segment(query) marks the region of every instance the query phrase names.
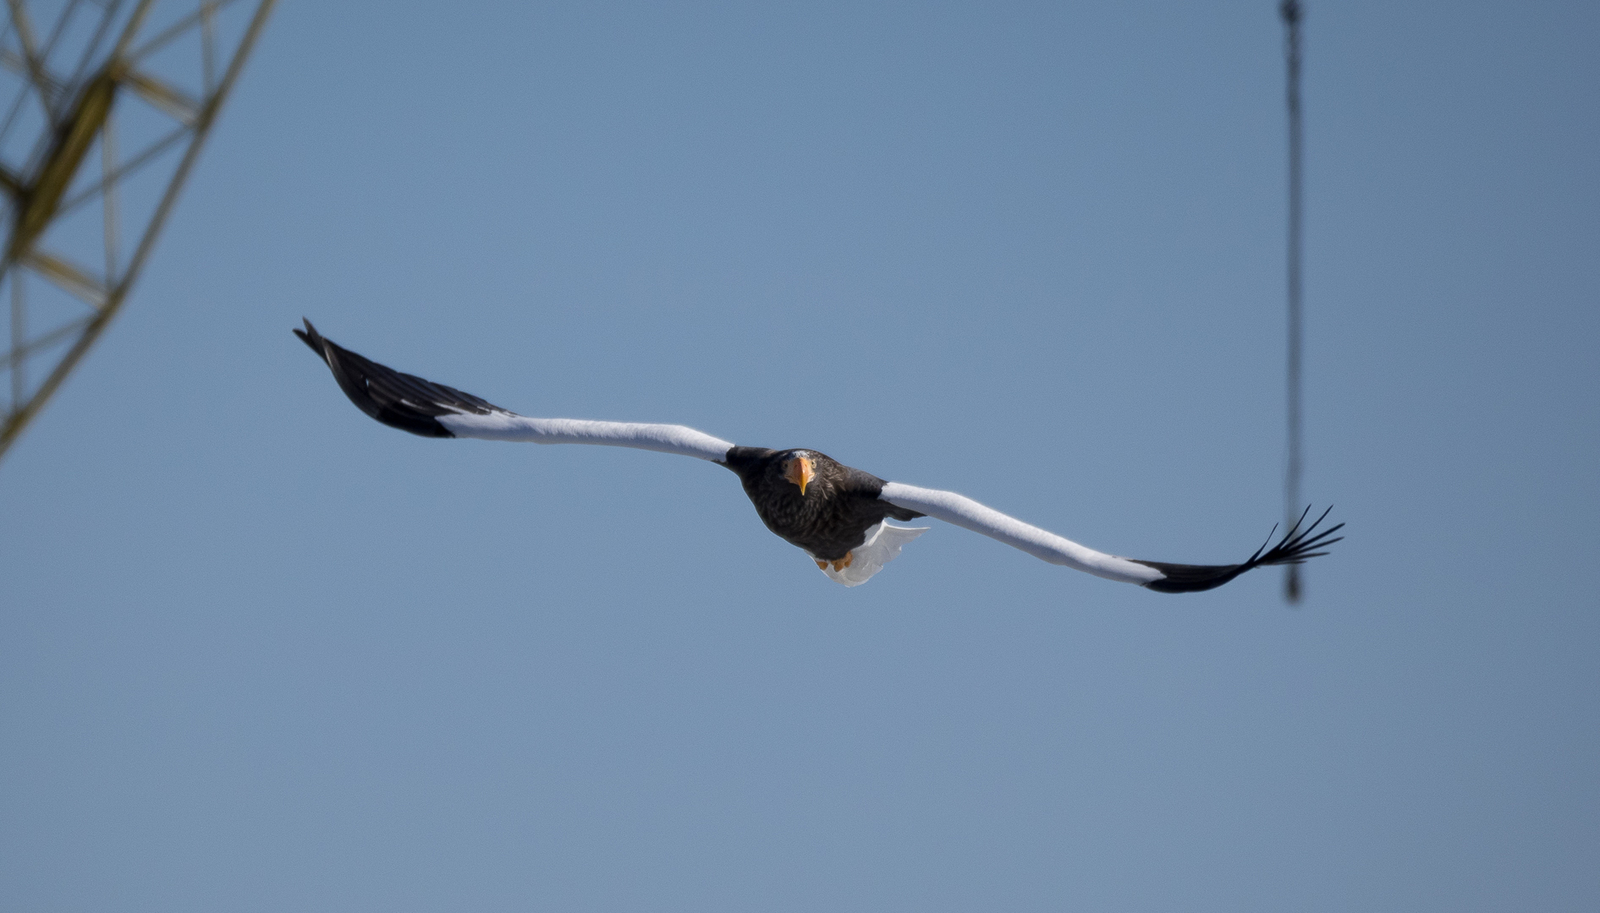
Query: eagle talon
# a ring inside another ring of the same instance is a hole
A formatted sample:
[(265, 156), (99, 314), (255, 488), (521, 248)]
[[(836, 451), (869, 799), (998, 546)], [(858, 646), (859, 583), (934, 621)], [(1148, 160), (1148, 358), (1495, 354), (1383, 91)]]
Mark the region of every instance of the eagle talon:
[(832, 565), (835, 572), (841, 572), (852, 565), (854, 552), (847, 553), (843, 558), (832, 561)]
[(826, 571), (829, 566), (829, 562), (824, 560), (817, 559), (813, 559), (817, 565), (819, 569)]

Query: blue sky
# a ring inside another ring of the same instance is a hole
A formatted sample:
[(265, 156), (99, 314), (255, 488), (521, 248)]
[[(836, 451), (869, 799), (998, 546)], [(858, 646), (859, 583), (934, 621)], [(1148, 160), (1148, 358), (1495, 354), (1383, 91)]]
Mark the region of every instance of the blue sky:
[(1350, 537), (1308, 569), (1308, 600), (1286, 609), (1277, 572), (1256, 572), (1209, 594), (1169, 597), (1069, 572), (953, 527), (936, 526), (868, 585), (845, 590), (763, 528), (730, 474), (696, 461), (631, 451), (420, 440), (366, 420), (289, 331), (305, 315), (341, 345), (527, 414), (683, 423), (744, 444), (811, 447), (889, 479), (956, 490), (1091, 546), (1143, 558), (1206, 563), (1240, 560), (1282, 512), (1284, 131), (1280, 22), (1260, 4), (284, 4), (276, 13), (126, 311), (0, 468), (0, 905), (9, 909), (232, 910), (1592, 910), (1600, 900), (1600, 613), (1592, 582), (1600, 467), (1600, 15), (1591, 4), (1309, 3), (1307, 25), (1307, 500), (1334, 506)]

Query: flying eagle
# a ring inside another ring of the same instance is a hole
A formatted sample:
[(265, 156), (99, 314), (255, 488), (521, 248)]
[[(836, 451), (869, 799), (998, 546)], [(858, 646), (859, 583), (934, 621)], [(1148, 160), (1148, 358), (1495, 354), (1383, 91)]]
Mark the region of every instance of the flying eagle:
[(1231, 565), (1185, 565), (1125, 558), (1099, 552), (1021, 521), (955, 493), (886, 481), (809, 449), (776, 450), (736, 445), (682, 425), (533, 418), (519, 415), (451, 387), (388, 368), (326, 340), (308, 321), (294, 332), (327, 364), (342, 390), (363, 412), (380, 422), (421, 436), (620, 446), (695, 457), (724, 466), (736, 474), (762, 521), (775, 534), (806, 552), (825, 574), (848, 587), (864, 583), (928, 528), (890, 525), (929, 516), (986, 535), (1049, 562), (1165, 593), (1208, 591), (1256, 567), (1298, 563), (1324, 554), (1343, 524), (1315, 532), (1328, 511), (1306, 526), (1309, 508), (1275, 545), (1265, 544), (1244, 562)]

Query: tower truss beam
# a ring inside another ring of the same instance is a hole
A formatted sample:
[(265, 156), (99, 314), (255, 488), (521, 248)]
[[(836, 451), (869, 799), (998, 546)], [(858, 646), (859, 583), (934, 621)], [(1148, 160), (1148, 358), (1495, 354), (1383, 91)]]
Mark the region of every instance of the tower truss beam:
[[(0, 353), (0, 371), (8, 375), (9, 396), (0, 415), (0, 459), (117, 315), (136, 281), (217, 117), (276, 1), (214, 0), (158, 5), (156, 0), (69, 0), (47, 17), (35, 17), (25, 0), (7, 0), (8, 21), (0, 32), (0, 72), (9, 72), (16, 89), (0, 118), (0, 193), (6, 237), (0, 248), (0, 300), (9, 304), (8, 341)], [(119, 124), (130, 125), (138, 138), (124, 157), (118, 141)], [(131, 256), (122, 261), (123, 236), (134, 238)], [(98, 214), (84, 208), (98, 200)]]

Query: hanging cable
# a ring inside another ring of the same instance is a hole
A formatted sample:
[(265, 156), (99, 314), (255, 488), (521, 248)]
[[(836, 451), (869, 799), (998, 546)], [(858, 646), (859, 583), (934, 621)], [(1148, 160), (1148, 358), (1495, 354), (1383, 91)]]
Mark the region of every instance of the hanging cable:
[[(1289, 140), (1289, 188), (1287, 266), (1288, 329), (1287, 350), (1287, 435), (1288, 447), (1285, 483), (1285, 523), (1292, 523), (1298, 514), (1302, 465), (1302, 289), (1301, 266), (1302, 234), (1302, 142), (1300, 88), (1301, 53), (1299, 28), (1304, 13), (1298, 0), (1281, 0), (1279, 11), (1286, 28), (1287, 99)], [(1284, 596), (1289, 603), (1297, 603), (1302, 595), (1299, 565), (1288, 565), (1286, 571)]]

